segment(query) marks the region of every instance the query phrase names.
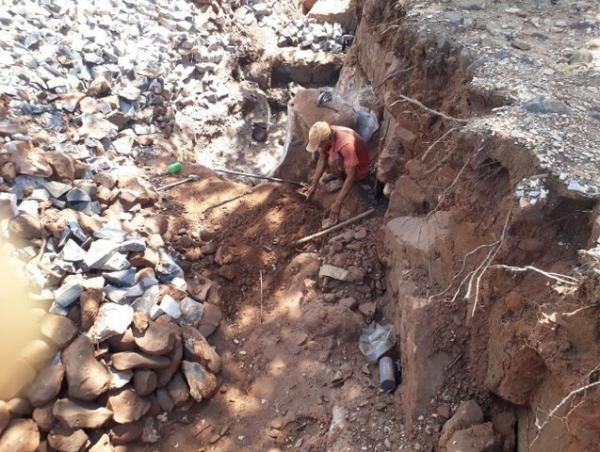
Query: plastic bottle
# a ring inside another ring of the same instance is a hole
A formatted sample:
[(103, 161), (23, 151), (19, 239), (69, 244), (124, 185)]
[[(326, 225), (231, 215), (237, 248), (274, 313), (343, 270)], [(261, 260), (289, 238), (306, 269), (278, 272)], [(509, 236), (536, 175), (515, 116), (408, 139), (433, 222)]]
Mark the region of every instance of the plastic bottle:
[(169, 165), (167, 168), (167, 173), (170, 174), (176, 174), (181, 172), (183, 166), (181, 162), (177, 161), (170, 164)]

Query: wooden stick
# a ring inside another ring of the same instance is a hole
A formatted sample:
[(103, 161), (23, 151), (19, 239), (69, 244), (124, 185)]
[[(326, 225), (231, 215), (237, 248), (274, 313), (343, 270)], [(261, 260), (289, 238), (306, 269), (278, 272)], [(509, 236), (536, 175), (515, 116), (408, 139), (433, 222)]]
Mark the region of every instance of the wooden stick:
[(233, 171), (224, 169), (214, 169), (215, 172), (223, 173), (225, 174), (234, 175), (253, 178), (258, 179), (270, 180), (271, 181), (291, 184), (299, 186), (305, 186), (305, 184), (300, 182), (269, 176), (265, 176), (237, 171)]
[(262, 270), (259, 271), (260, 291), (260, 324), (262, 324), (263, 318), (263, 279)]
[(347, 225), (357, 221), (366, 217), (370, 215), (375, 212), (375, 209), (370, 209), (358, 215), (333, 226), (311, 235), (305, 237), (297, 241), (296, 244), (301, 244), (325, 235), (329, 233), (340, 229)]

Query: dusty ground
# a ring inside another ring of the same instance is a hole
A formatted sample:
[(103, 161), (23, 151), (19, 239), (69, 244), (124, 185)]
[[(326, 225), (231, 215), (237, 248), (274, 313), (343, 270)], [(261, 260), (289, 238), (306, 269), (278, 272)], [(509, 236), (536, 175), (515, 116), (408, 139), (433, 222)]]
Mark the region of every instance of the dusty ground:
[[(202, 180), (169, 190), (166, 203), (176, 226), (171, 228), (185, 237), (198, 230), (201, 238), (195, 244), (215, 243), (209, 253), (189, 263), (191, 269), (219, 282), (224, 319), (214, 338), (215, 347), (222, 356), (224, 365), (221, 390), (211, 401), (188, 412), (175, 413), (166, 426), (161, 441), (150, 450), (196, 450), (219, 451), (250, 450), (397, 450), (408, 443), (395, 404), (395, 397), (378, 390), (377, 368), (367, 363), (357, 348), (359, 333), (368, 320), (365, 316), (338, 303), (340, 298), (354, 296), (360, 306), (382, 295), (384, 288), (376, 282), (382, 276), (375, 237), (382, 220), (374, 218), (339, 232), (348, 236), (331, 246), (326, 239), (297, 247), (292, 242), (319, 229), (322, 211), (316, 204), (307, 203), (294, 190), (276, 183), (251, 187), (225, 180), (197, 166), (187, 170), (202, 175)], [(365, 280), (354, 283), (337, 283), (323, 288), (317, 275), (321, 258), (339, 265), (358, 264), (365, 273)], [(173, 243), (187, 245), (180, 248), (183, 253), (194, 246), (175, 237)], [(260, 274), (263, 284), (261, 308)]]

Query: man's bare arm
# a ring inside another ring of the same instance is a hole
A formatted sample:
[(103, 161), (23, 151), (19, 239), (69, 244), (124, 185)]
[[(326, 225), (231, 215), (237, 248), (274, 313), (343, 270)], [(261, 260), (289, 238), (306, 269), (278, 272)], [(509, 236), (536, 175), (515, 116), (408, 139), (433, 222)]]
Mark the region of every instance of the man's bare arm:
[(307, 194), (307, 199), (309, 199), (315, 192), (318, 185), (319, 181), (323, 174), (326, 168), (326, 156), (320, 152), (319, 154), (319, 158), (312, 181), (311, 185)]
[(345, 169), (346, 177), (342, 187), (335, 201), (330, 208), (331, 212), (337, 222), (337, 220), (342, 204), (352, 188), (356, 179), (356, 167), (355, 167)]

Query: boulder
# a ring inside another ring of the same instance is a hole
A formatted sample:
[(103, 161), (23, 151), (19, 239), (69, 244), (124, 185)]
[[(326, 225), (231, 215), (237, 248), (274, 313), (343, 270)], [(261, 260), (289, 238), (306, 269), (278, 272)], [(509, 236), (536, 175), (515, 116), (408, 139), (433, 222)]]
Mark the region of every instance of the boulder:
[(182, 361), (182, 369), (186, 380), (190, 389), (190, 395), (198, 402), (211, 398), (218, 388), (218, 382), (217, 377), (206, 369), (202, 364), (188, 361)]
[(48, 314), (42, 320), (40, 327), (41, 334), (46, 338), (56, 345), (59, 349), (63, 349), (75, 336), (78, 332), (76, 325), (68, 318), (60, 315)]
[(164, 368), (157, 371), (158, 381), (158, 387), (165, 387), (179, 368), (183, 357), (183, 341), (179, 336), (176, 341), (172, 351), (167, 355), (170, 361), (169, 367)]
[(44, 153), (34, 149), (32, 143), (29, 141), (17, 141), (5, 144), (5, 149), (11, 153), (11, 161), (15, 165), (17, 173), (23, 175), (47, 177), (51, 177), (53, 171), (50, 165), (46, 162)]
[(183, 404), (189, 400), (190, 393), (188, 386), (180, 372), (177, 372), (168, 385), (167, 390), (169, 395), (175, 406), (179, 406)]
[(64, 367), (60, 355), (57, 355), (50, 364), (43, 369), (37, 376), (33, 383), (28, 389), (27, 396), (32, 406), (39, 407), (56, 398), (60, 390), (64, 376)]
[(40, 444), (40, 436), (38, 428), (35, 422), (30, 419), (18, 419), (10, 422), (0, 438), (0, 451), (23, 452), (35, 452)]
[(109, 302), (101, 305), (93, 325), (88, 334), (91, 339), (95, 342), (101, 342), (113, 336), (124, 334), (129, 327), (133, 319), (134, 312), (132, 307), (128, 305), (123, 305)]
[(443, 426), (439, 442), (439, 447), (444, 449), (452, 436), (456, 431), (468, 428), (483, 421), (483, 413), (477, 402), (472, 400), (461, 402), (461, 403), (455, 413)]
[(171, 351), (175, 345), (176, 335), (172, 329), (168, 326), (157, 323), (153, 321), (149, 321), (147, 327), (144, 331), (134, 327), (133, 330), (134, 339), (136, 344), (142, 351), (151, 355), (163, 355)]
[(112, 445), (108, 434), (103, 434), (96, 442), (87, 452), (112, 452), (115, 450)]
[(321, 90), (317, 89), (300, 89), (288, 104), (288, 125), (283, 154), (274, 173), (275, 176), (287, 178), (294, 180), (307, 180), (313, 160), (313, 155), (306, 151), (308, 132), (311, 126), (318, 121), (325, 121), (331, 124), (349, 127), (355, 127), (355, 118), (352, 105), (336, 95), (332, 101), (326, 105), (332, 108), (323, 108), (318, 106), (318, 100)]
[(81, 429), (73, 429), (60, 424), (57, 424), (49, 433), (47, 439), (49, 445), (53, 448), (59, 451), (70, 452), (77, 452), (83, 449), (88, 440), (87, 434)]
[(137, 350), (132, 330), (131, 328), (128, 328), (123, 334), (111, 337), (107, 341), (113, 351), (117, 352), (132, 351)]
[(171, 398), (168, 393), (168, 389), (162, 388), (156, 392), (156, 398), (158, 403), (162, 410), (168, 413), (172, 412), (174, 408), (174, 404)]
[(143, 368), (152, 369), (160, 369), (167, 368), (171, 362), (167, 357), (161, 356), (153, 356), (141, 353), (133, 352), (120, 352), (112, 355), (112, 364), (115, 369), (120, 370)]
[(69, 399), (60, 399), (55, 402), (52, 411), (53, 415), (67, 426), (73, 428), (88, 428), (93, 429), (101, 427), (112, 417), (112, 413), (109, 409), (93, 403), (76, 401)]
[(70, 156), (63, 152), (47, 152), (43, 155), (52, 168), (54, 173), (54, 177), (60, 180), (73, 180), (75, 177), (75, 168), (74, 159)]
[(79, 299), (81, 314), (81, 328), (85, 331), (89, 330), (94, 323), (99, 311), (99, 307), (103, 297), (103, 294), (101, 290), (93, 289), (88, 289), (81, 294)]
[(219, 373), (221, 369), (221, 359), (214, 349), (199, 332), (198, 330), (190, 326), (183, 326), (182, 328), (184, 348), (190, 354), (193, 359), (207, 366), (210, 371), (214, 373)]
[(146, 414), (152, 404), (139, 396), (133, 389), (124, 388), (117, 391), (109, 396), (107, 406), (113, 413), (113, 417), (114, 421), (120, 424), (125, 424), (137, 421)]
[(156, 372), (149, 370), (142, 369), (135, 372), (133, 380), (135, 389), (137, 393), (141, 396), (145, 396), (151, 394), (157, 387), (158, 382), (158, 378)]
[(29, 416), (32, 414), (33, 408), (29, 401), (26, 399), (18, 397), (12, 399), (7, 402), (7, 407), (10, 414), (11, 418), (23, 417), (24, 416)]
[(356, 23), (356, 0), (317, 0), (310, 9), (309, 7), (308, 17), (320, 22), (335, 23), (340, 23), (345, 30), (352, 30)]
[(32, 417), (41, 432), (47, 432), (51, 430), (54, 425), (56, 421), (52, 411), (53, 411), (54, 401), (53, 401), (43, 406), (33, 409)]
[(479, 424), (469, 428), (456, 431), (449, 440), (446, 447), (446, 452), (493, 452), (498, 450), (498, 442), (494, 435), (492, 423), (488, 422), (489, 423)]
[(218, 327), (222, 319), (222, 314), (221, 309), (217, 306), (211, 303), (204, 303), (203, 306), (204, 308), (202, 317), (197, 325), (197, 329), (205, 338), (208, 337), (214, 333)]
[(103, 393), (108, 389), (112, 377), (106, 367), (96, 360), (93, 345), (87, 337), (81, 335), (64, 350), (63, 357), (68, 385), (68, 392), (70, 396), (82, 400), (93, 400)]
[(142, 435), (143, 429), (143, 423), (139, 421), (125, 424), (119, 424), (114, 426), (109, 430), (109, 434), (110, 438), (112, 444), (117, 445), (122, 445), (130, 443), (138, 439)]

